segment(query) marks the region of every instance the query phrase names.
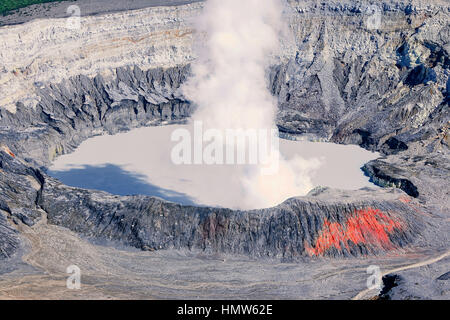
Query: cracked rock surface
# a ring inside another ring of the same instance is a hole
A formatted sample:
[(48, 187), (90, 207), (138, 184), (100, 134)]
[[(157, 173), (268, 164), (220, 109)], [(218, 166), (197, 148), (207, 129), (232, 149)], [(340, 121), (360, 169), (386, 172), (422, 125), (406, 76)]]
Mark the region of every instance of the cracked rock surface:
[[(0, 298), (17, 297), (17, 293), (7, 290), (11, 284), (22, 278), (23, 293), (46, 292), (49, 287), (64, 286), (65, 266), (80, 263), (89, 275), (85, 297), (104, 298), (147, 297), (197, 297), (196, 280), (209, 283), (209, 297), (236, 297), (265, 298), (268, 291), (279, 298), (351, 298), (364, 289), (368, 262), (390, 269), (394, 266), (416, 263), (449, 250), (449, 136), (450, 8), (447, 1), (385, 1), (381, 4), (382, 24), (375, 31), (366, 27), (368, 1), (342, 1), (319, 4), (314, 1), (289, 1), (290, 9), (286, 14), (294, 37), (284, 42), (268, 73), (269, 88), (279, 101), (277, 124), (285, 137), (356, 145), (382, 153), (382, 157), (366, 164), (363, 169), (374, 183), (385, 188), (350, 191), (317, 188), (304, 197), (292, 198), (273, 208), (245, 211), (185, 206), (146, 196), (116, 196), (104, 192), (68, 187), (45, 174), (46, 168), (56, 156), (73, 151), (84, 140), (99, 134), (112, 134), (143, 126), (182, 122), (192, 114), (194, 107), (181, 94), (179, 88), (189, 75), (192, 58), (192, 28), (187, 21), (201, 11), (202, 2), (170, 7), (138, 6), (126, 9), (117, 4), (94, 15), (84, 14), (85, 26), (81, 34), (74, 35), (67, 31), (53, 37), (52, 32), (61, 22), (48, 17), (40, 20), (24, 20), (16, 16), (0, 18), (0, 138)], [(392, 298), (450, 298), (445, 275), (450, 269), (447, 257), (431, 267), (424, 266), (399, 273), (398, 284), (380, 295)], [(227, 271), (227, 275), (214, 282), (214, 270)], [(194, 260), (208, 266), (199, 276)], [(180, 270), (185, 264), (193, 275), (187, 279)], [(147, 283), (143, 278), (152, 273), (159, 281)], [(282, 280), (270, 279), (267, 272), (279, 273)], [(62, 289), (58, 294), (70, 298), (75, 297)], [(242, 269), (253, 270), (253, 274), (239, 275)], [(289, 276), (302, 280), (290, 285)], [(418, 294), (412, 282), (418, 283), (422, 293)], [(109, 25), (112, 17), (118, 22), (114, 28)], [(65, 7), (55, 3), (55, 13)], [(237, 280), (242, 287), (230, 289)], [(246, 291), (245, 286), (253, 286), (255, 290)], [(435, 268), (429, 272), (418, 268)], [(133, 271), (120, 273), (121, 268)]]

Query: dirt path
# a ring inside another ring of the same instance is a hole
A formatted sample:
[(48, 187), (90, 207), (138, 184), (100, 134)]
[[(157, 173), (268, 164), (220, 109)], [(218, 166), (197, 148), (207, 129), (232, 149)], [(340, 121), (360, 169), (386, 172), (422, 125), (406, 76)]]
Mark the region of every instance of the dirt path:
[[(400, 267), (389, 270), (382, 273), (382, 276), (393, 273), (405, 270), (422, 267), (425, 266), (435, 263), (449, 256), (450, 256), (450, 250), (446, 252), (438, 256), (439, 257), (432, 258), (419, 262), (413, 264)], [(374, 291), (376, 290), (374, 289), (365, 289), (352, 298), (352, 300), (360, 300), (364, 298), (369, 292)]]

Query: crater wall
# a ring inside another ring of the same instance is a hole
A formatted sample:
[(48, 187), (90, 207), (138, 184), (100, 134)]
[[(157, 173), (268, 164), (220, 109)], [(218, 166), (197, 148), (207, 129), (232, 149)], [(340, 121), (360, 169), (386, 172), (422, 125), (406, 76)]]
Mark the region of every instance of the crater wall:
[(366, 9), (372, 3), (291, 1), (286, 17), (295, 36), (283, 40), (281, 52), (272, 57), (272, 66), (268, 72), (268, 87), (279, 100), (278, 125), (285, 137), (356, 144), (383, 153), (384, 158), (366, 165), (366, 172), (375, 182), (388, 188), (384, 191), (366, 190), (347, 192), (336, 190), (317, 190), (307, 197), (292, 199), (272, 209), (244, 212), (221, 209), (185, 207), (148, 197), (118, 197), (103, 193), (70, 188), (45, 175), (45, 167), (58, 155), (70, 152), (84, 140), (96, 134), (113, 133), (141, 126), (182, 121), (192, 113), (193, 107), (177, 90), (189, 74), (189, 62), (195, 58), (192, 53), (193, 33), (189, 21), (199, 13), (202, 3), (173, 7), (147, 8), (82, 17), (82, 30), (67, 30), (64, 19), (40, 19), (21, 24), (0, 27), (0, 114), (1, 168), (0, 221), (2, 257), (7, 258), (18, 250), (20, 237), (14, 229), (17, 224), (33, 225), (45, 215), (50, 223), (66, 227), (94, 240), (117, 241), (146, 250), (185, 248), (289, 259), (300, 257), (326, 255), (335, 257), (374, 254), (414, 246), (447, 246), (449, 233), (448, 214), (448, 136), (449, 8), (447, 2), (387, 1), (378, 4), (383, 22), (375, 29), (368, 28)]

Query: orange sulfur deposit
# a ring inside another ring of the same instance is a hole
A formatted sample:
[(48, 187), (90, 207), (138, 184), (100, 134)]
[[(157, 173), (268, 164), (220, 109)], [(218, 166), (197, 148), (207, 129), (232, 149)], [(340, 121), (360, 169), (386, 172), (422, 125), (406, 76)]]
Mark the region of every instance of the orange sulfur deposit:
[(0, 149), (4, 151), (12, 157), (15, 158), (15, 154), (12, 152), (11, 151), (6, 145), (2, 145), (1, 144)]
[(316, 256), (323, 255), (329, 249), (333, 247), (341, 251), (343, 245), (349, 250), (348, 241), (358, 244), (362, 244), (376, 246), (387, 250), (395, 248), (389, 238), (389, 234), (392, 233), (394, 228), (402, 230), (402, 225), (389, 217), (378, 209), (374, 209), (369, 207), (361, 210), (355, 210), (351, 216), (342, 225), (337, 222), (330, 222), (326, 219), (317, 239), (313, 248), (305, 242), (305, 250), (311, 256)]

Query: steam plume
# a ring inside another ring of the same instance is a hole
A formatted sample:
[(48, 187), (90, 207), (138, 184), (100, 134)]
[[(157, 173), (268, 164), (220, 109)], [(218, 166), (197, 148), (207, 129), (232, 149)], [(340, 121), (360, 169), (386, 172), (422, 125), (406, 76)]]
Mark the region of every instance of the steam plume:
[[(193, 75), (183, 87), (183, 94), (198, 106), (193, 118), (203, 122), (204, 127), (222, 130), (231, 129), (264, 129), (269, 130), (275, 127), (276, 101), (269, 92), (266, 74), (270, 61), (268, 57), (279, 50), (280, 44), (279, 40), (280, 34), (285, 28), (282, 17), (283, 7), (281, 0), (208, 0), (205, 4), (203, 13), (196, 23), (198, 38), (196, 46), (198, 58), (192, 66)], [(275, 156), (279, 158), (279, 171), (274, 175), (263, 175), (256, 169), (242, 168), (236, 172), (247, 193), (242, 202), (235, 205), (240, 208), (255, 208), (275, 205), (292, 196), (303, 195), (312, 188), (309, 172), (317, 167), (317, 163), (298, 158), (288, 162), (277, 152)]]

